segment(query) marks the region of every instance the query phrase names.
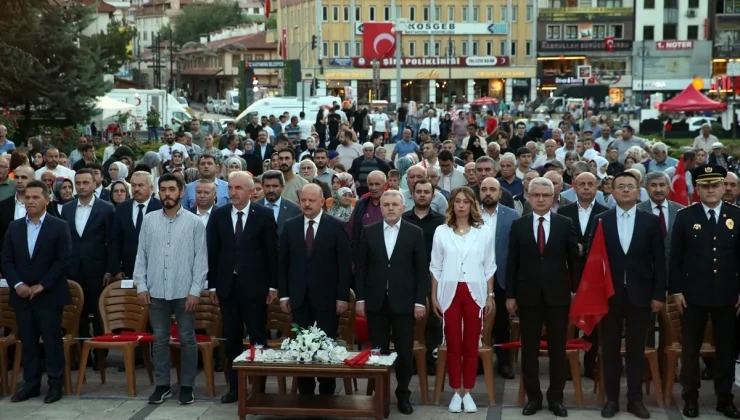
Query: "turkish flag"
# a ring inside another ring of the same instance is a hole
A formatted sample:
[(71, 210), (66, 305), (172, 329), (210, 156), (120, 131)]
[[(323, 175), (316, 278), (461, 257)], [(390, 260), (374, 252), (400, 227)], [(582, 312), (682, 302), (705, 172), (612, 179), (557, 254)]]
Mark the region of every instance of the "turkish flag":
[(572, 323), (586, 334), (590, 335), (595, 327), (609, 311), (609, 298), (615, 294), (603, 232), (603, 220), (599, 221), (577, 292), (571, 305), (569, 317)]
[(603, 38), (605, 39), (605, 48), (607, 52), (613, 52), (615, 51), (614, 44), (614, 37), (612, 36), (611, 36)]
[(686, 179), (684, 159), (682, 155), (676, 167), (675, 173), (672, 179), (671, 188), (668, 194), (668, 200), (676, 202), (684, 206), (689, 206), (688, 193), (688, 189)]
[(287, 61), (288, 56), (287, 51), (287, 44), (288, 40), (287, 33), (287, 29), (283, 28), (282, 31), (282, 38), (281, 43), (282, 49), (281, 54), (283, 59)]
[(366, 22), (362, 24), (363, 30), (363, 58), (372, 60), (393, 57), (396, 51), (396, 37), (393, 30), (394, 26), (392, 22)]
[(265, 0), (265, 18), (268, 19), (270, 15), (271, 9), (271, 1), (269, 0)]

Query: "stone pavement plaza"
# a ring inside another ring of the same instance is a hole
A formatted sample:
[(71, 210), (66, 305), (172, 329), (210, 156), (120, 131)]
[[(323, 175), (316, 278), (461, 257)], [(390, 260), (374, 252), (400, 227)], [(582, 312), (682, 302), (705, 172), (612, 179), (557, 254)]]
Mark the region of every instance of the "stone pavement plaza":
[[(236, 404), (223, 405), (218, 399), (205, 398), (205, 381), (199, 371), (195, 386), (196, 404), (181, 407), (177, 402), (177, 385), (173, 386), (173, 398), (160, 406), (148, 405), (146, 400), (155, 387), (149, 386), (145, 369), (137, 369), (137, 398), (126, 397), (125, 374), (118, 372), (116, 367), (121, 360), (120, 355), (112, 352), (108, 358), (107, 383), (100, 386), (99, 375), (88, 368), (86, 384), (83, 388), (82, 397), (66, 397), (56, 404), (44, 405), (40, 397), (21, 403), (10, 403), (10, 397), (0, 397), (0, 420), (32, 419), (37, 420), (186, 420), (194, 419), (209, 420), (238, 420)], [(484, 378), (480, 374), (472, 395), (479, 406), (479, 412), (472, 414), (451, 414), (445, 409), (452, 393), (447, 386), (443, 394), (441, 406), (421, 405), (417, 376), (413, 378), (411, 386), (413, 393), (411, 400), (415, 408), (412, 416), (400, 415), (395, 406), (395, 398), (392, 394), (390, 419), (460, 420), (517, 420), (525, 418), (516, 404), (519, 382), (519, 365), (514, 367), (517, 377), (513, 380), (505, 380), (496, 376), (496, 406), (488, 408)], [(593, 420), (601, 418), (593, 389), (593, 381), (583, 378), (585, 408), (576, 409), (572, 382), (567, 382), (565, 390), (565, 404), (569, 412), (569, 420)], [(659, 409), (653, 396), (645, 396), (645, 402), (654, 420), (682, 420), (683, 416), (674, 401), (680, 400), (680, 385), (676, 385), (672, 405), (667, 409)], [(724, 418), (714, 411), (715, 400), (711, 381), (703, 381), (700, 402), (701, 413), (700, 420), (719, 420)], [(547, 389), (547, 359), (541, 358), (540, 363), (542, 389)], [(216, 390), (218, 397), (226, 391), (223, 373), (216, 373)], [(546, 409), (529, 418), (555, 420), (554, 416)], [(275, 377), (267, 379), (267, 392), (277, 392)], [(256, 420), (285, 419), (289, 417), (265, 416), (248, 416)], [(625, 409), (626, 382), (623, 378), (622, 410)], [(621, 412), (615, 419), (635, 419), (632, 415)], [(366, 386), (365, 380), (360, 380), (358, 386), (363, 394)], [(337, 393), (344, 393), (341, 379), (337, 383)], [(73, 386), (76, 386), (76, 372), (72, 373)], [(172, 370), (172, 382), (176, 382), (176, 374)], [(46, 391), (45, 383), (42, 387), (42, 397)], [(428, 395), (433, 399), (433, 388)], [(434, 382), (434, 378), (430, 378), (430, 387)], [(393, 382), (390, 389), (396, 389)], [(296, 419), (307, 417), (290, 417)]]

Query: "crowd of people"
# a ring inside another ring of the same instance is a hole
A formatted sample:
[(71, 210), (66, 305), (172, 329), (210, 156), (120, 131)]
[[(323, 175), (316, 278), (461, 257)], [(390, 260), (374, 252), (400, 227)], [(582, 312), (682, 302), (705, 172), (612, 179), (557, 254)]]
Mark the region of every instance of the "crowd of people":
[[(434, 372), (434, 349), (445, 342), (449, 383), (454, 392), (447, 410), (473, 412), (478, 408), (469, 391), (474, 387), (483, 318), (495, 315), (493, 342), (509, 342), (511, 317), (519, 317), (522, 349), (521, 372), (528, 400), (522, 414), (533, 415), (547, 405), (556, 416), (566, 417), (562, 391), (568, 376), (565, 353), (571, 301), (578, 285), (598, 225), (602, 225), (615, 293), (600, 327), (607, 402), (600, 413), (607, 419), (619, 412), (622, 336), (626, 337), (627, 410), (638, 418), (651, 417), (642, 402), (643, 352), (657, 312), (671, 295), (682, 311), (683, 343), (681, 380), (686, 417), (698, 417), (699, 351), (708, 315), (712, 318), (717, 352), (709, 374), (714, 377), (718, 411), (730, 418), (740, 418), (732, 401), (735, 349), (735, 319), (739, 297), (739, 244), (738, 176), (727, 170), (727, 157), (706, 129), (682, 156), (692, 205), (685, 207), (669, 200), (677, 163), (663, 143), (646, 144), (629, 125), (617, 127), (604, 116), (586, 115), (580, 123), (569, 113), (558, 126), (548, 123), (532, 126), (494, 117), (482, 129), (460, 115), (459, 133), (445, 139), (431, 125), (402, 129), (389, 155), (388, 135), (356, 123), (363, 116), (337, 106), (315, 124), (289, 115), (255, 117), (241, 139), (232, 123), (219, 140), (206, 133), (164, 131), (162, 147), (139, 158), (115, 134), (100, 165), (85, 136), (65, 161), (46, 135), (40, 141), (41, 160), (12, 149), (0, 159), (0, 233), (4, 238), (1, 272), (8, 282), (22, 343), (25, 385), (12, 401), (22, 401), (40, 395), (39, 337), (43, 338), (45, 367), (49, 382), (47, 404), (61, 399), (63, 364), (60, 329), (62, 307), (70, 302), (66, 279), (77, 281), (86, 295), (79, 336), (94, 337), (103, 334), (97, 302), (104, 287), (112, 281), (133, 278), (140, 304), (149, 306), (156, 388), (148, 402), (158, 404), (171, 397), (169, 346), (171, 317), (176, 319), (182, 352), (179, 403), (191, 404), (198, 360), (193, 315), (204, 289), (221, 309), (231, 382), (222, 403), (236, 402), (238, 381), (230, 362), (242, 353), (245, 328), (251, 344), (267, 345), (267, 306), (276, 300), (301, 328), (317, 323), (332, 339), (354, 290), (356, 315), (367, 318), (371, 346), (390, 352), (391, 336), (398, 356), (396, 364), (398, 410), (411, 415), (409, 383), (413, 374), (414, 322), (426, 317), (429, 371)], [(545, 400), (539, 384), (538, 359), (542, 325), (546, 326), (551, 382)], [(514, 379), (509, 351), (496, 348), (497, 372), (503, 378)], [(594, 377), (598, 344), (584, 356), (584, 376)], [(315, 393), (316, 381), (304, 378), (298, 383), (301, 394)], [(333, 394), (335, 380), (319, 379), (319, 394)]]

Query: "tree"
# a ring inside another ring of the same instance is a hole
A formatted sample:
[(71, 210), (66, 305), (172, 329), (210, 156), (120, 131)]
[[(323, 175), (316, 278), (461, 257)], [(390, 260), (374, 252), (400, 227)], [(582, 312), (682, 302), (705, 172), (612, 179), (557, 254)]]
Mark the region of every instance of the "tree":
[(132, 59), (132, 43), (136, 33), (135, 28), (123, 24), (116, 20), (112, 20), (107, 27), (107, 32), (103, 32), (87, 37), (80, 38), (80, 44), (82, 48), (100, 51), (105, 60), (105, 73), (110, 74), (114, 74), (118, 72), (121, 66)]
[(193, 5), (183, 8), (181, 13), (174, 20), (174, 42), (178, 45), (182, 45), (188, 42), (199, 42), (200, 36), (226, 27), (235, 26), (248, 22), (248, 20), (236, 2), (230, 2), (218, 1), (213, 3)]

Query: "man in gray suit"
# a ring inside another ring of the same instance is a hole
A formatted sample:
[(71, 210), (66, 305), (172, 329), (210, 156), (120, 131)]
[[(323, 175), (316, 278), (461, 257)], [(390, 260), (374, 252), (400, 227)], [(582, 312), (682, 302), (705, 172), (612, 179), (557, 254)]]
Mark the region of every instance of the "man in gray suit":
[(282, 200), (282, 194), (284, 186), (284, 180), (282, 172), (275, 170), (270, 170), (261, 175), (263, 189), (265, 197), (261, 200), (257, 201), (257, 203), (266, 207), (272, 211), (276, 222), (278, 226), (277, 233), (279, 238), (282, 232), (285, 222), (289, 219), (302, 214), (299, 206), (288, 200)]
[[(559, 199), (553, 200), (551, 212), (558, 213), (558, 209), (573, 203), (573, 201), (563, 196), (561, 193), (563, 186), (563, 181), (562, 176), (555, 171), (548, 171), (544, 176), (544, 178), (549, 179), (553, 183), (554, 189), (554, 196)], [(522, 216), (532, 213), (531, 205), (529, 201), (524, 201), (523, 207)]]

